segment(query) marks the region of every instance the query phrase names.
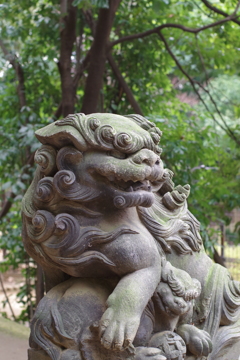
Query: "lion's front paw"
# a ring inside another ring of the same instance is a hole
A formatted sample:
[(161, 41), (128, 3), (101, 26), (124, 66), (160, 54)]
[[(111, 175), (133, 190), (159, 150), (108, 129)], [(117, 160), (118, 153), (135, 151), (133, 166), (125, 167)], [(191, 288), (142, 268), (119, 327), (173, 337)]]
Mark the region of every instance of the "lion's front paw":
[(162, 353), (160, 349), (152, 347), (137, 347), (136, 350), (136, 354), (134, 360), (167, 360), (167, 359)]
[(184, 324), (179, 327), (177, 332), (184, 340), (186, 344), (189, 351), (193, 354), (197, 356), (208, 356), (212, 351), (212, 343), (211, 338), (208, 332), (199, 329), (192, 325)]
[(101, 343), (105, 348), (120, 351), (129, 347), (130, 347), (135, 337), (136, 333), (138, 329), (140, 320), (138, 316), (128, 316), (124, 313), (114, 311), (110, 306), (104, 313), (100, 321), (99, 326), (99, 332), (101, 339)]

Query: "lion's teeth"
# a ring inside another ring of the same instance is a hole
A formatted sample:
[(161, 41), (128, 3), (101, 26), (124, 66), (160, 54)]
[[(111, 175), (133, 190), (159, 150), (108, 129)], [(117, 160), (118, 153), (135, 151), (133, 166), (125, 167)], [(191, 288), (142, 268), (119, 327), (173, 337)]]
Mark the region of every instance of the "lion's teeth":
[(131, 185), (129, 188), (128, 187), (126, 191), (129, 192), (133, 192), (133, 187)]

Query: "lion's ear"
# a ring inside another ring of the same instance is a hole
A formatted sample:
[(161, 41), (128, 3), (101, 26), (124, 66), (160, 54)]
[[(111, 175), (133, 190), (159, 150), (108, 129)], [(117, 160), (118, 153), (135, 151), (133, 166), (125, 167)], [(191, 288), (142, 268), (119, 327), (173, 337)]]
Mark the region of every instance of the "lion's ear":
[(59, 126), (55, 123), (51, 123), (43, 128), (36, 131), (35, 134), (38, 140), (43, 144), (50, 144), (58, 149), (64, 147), (62, 146), (74, 145), (78, 150), (83, 151), (87, 151), (87, 144), (83, 137), (77, 129), (70, 125), (65, 125)]
[(83, 158), (82, 152), (81, 152), (74, 147), (72, 146), (65, 146), (59, 150), (56, 158), (56, 162), (58, 170), (70, 170), (72, 171), (82, 160), (82, 156)]

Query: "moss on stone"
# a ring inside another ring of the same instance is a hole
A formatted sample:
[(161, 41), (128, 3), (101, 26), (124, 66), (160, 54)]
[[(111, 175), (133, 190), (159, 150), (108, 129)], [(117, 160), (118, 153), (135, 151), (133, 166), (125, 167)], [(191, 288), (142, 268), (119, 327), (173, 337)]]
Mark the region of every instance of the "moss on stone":
[(30, 329), (23, 325), (17, 323), (13, 321), (0, 317), (0, 332), (7, 334), (9, 334), (15, 337), (26, 339), (28, 339), (30, 334)]

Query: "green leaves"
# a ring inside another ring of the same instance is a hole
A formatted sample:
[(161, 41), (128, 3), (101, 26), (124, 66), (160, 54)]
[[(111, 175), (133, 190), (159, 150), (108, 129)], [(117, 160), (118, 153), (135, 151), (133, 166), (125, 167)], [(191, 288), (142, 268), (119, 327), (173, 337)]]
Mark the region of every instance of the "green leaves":
[(73, 2), (73, 6), (77, 6), (81, 8), (87, 8), (93, 6), (95, 6), (101, 8), (108, 8), (109, 6), (109, 1), (107, 0), (74, 0)]
[[(204, 118), (203, 108), (199, 111), (199, 106), (194, 110), (187, 105), (173, 116), (169, 113), (168, 118), (164, 120), (161, 115), (151, 117), (163, 132), (161, 143), (163, 150), (162, 157), (166, 167), (172, 170), (175, 174), (174, 179), (175, 184), (184, 184), (189, 183), (191, 186), (191, 193), (189, 199), (189, 206), (191, 210), (201, 223), (204, 230), (203, 233), (206, 244), (209, 250), (214, 242), (214, 237), (206, 232), (209, 225), (215, 222), (216, 224), (221, 223), (229, 224), (230, 219), (227, 215), (231, 210), (239, 206), (240, 196), (240, 150), (223, 131), (216, 131), (209, 119)], [(225, 94), (229, 92), (227, 88)]]
[[(190, 208), (202, 223), (205, 230), (212, 221), (228, 223), (226, 214), (240, 203), (240, 150), (230, 133), (240, 140), (240, 99), (239, 25), (233, 22), (227, 22), (203, 31), (196, 35), (173, 27), (164, 28), (162, 32), (181, 69), (170, 55), (157, 33), (143, 37), (143, 33), (164, 24), (178, 24), (192, 29), (206, 26), (224, 17), (206, 7), (203, 2), (170, 0), (142, 0), (136, 1), (122, 0), (116, 14), (110, 36), (110, 42), (136, 34), (134, 38), (121, 42), (109, 49), (123, 77), (141, 108), (144, 115), (156, 122), (163, 132), (162, 144), (164, 164), (175, 172), (175, 184), (191, 183)], [(17, 0), (9, 0), (0, 5), (1, 28), (0, 73), (0, 98), (1, 108), (0, 131), (0, 170), (2, 203), (11, 202), (10, 212), (1, 221), (1, 230), (2, 234), (0, 247), (7, 249), (8, 255), (4, 266), (16, 266), (23, 261), (23, 249), (20, 236), (21, 227), (20, 212), (20, 201), (32, 178), (33, 168), (33, 155), (39, 144), (34, 135), (37, 129), (51, 122), (59, 116), (61, 105), (61, 70), (59, 66), (62, 24), (60, 2), (56, 0), (21, 0), (21, 8)], [(87, 70), (78, 79), (76, 75), (92, 45), (94, 36), (94, 28), (98, 19), (99, 8), (106, 8), (109, 4), (108, 0), (74, 0), (73, 5), (77, 7), (77, 25), (75, 31), (76, 40), (71, 55), (71, 74), (74, 84), (77, 88), (75, 100), (75, 111), (80, 113), (86, 84)], [(106, 65), (98, 111), (125, 114), (133, 113), (132, 107), (110, 65), (106, 61)], [(235, 2), (231, 0), (216, 1), (214, 6), (230, 14), (234, 11)], [(188, 78), (191, 78), (210, 112), (201, 103)], [(213, 234), (203, 231), (207, 246), (211, 248)], [(25, 95), (25, 101), (20, 100), (20, 94)]]

